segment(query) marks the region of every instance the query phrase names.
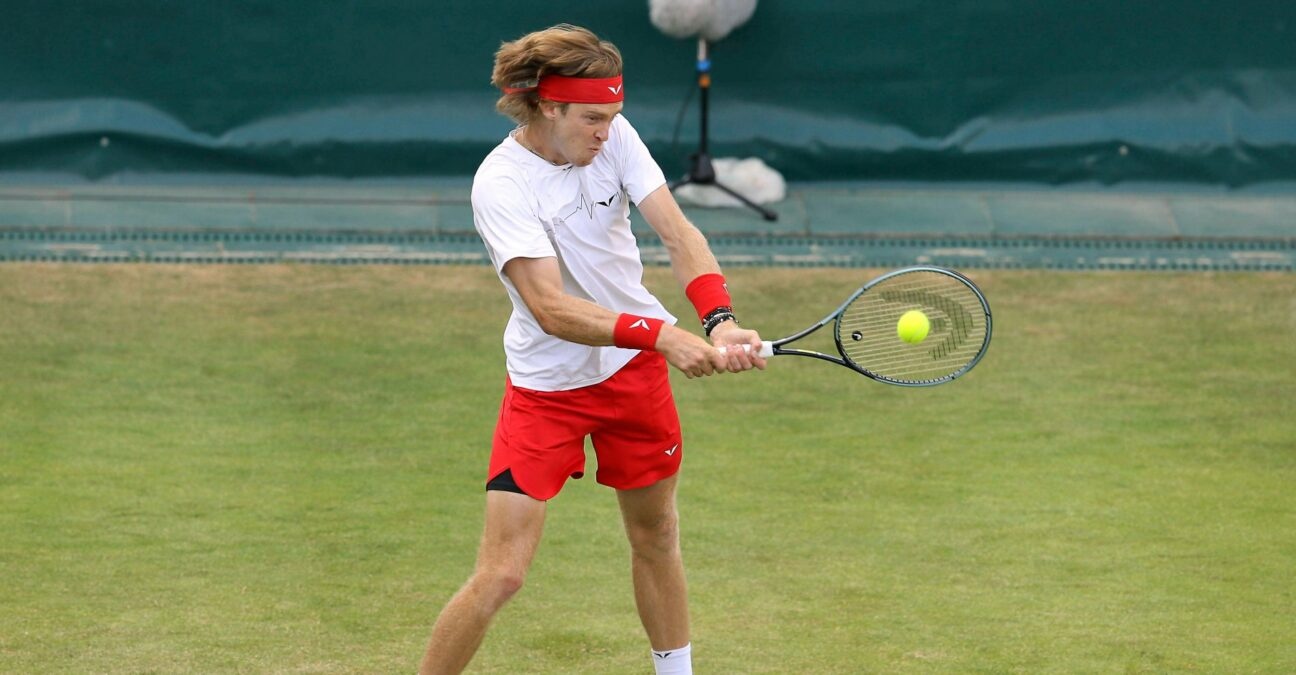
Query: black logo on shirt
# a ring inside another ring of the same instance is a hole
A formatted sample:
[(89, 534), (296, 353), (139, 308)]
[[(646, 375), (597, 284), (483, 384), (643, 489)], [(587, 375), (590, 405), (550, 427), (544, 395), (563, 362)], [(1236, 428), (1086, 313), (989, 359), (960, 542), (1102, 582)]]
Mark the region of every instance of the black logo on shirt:
[(611, 195), (605, 200), (591, 203), (582, 192), (580, 203), (575, 210), (567, 214), (568, 219), (578, 211), (584, 210), (589, 218), (593, 219), (596, 206), (610, 207), (622, 193), (618, 192)]

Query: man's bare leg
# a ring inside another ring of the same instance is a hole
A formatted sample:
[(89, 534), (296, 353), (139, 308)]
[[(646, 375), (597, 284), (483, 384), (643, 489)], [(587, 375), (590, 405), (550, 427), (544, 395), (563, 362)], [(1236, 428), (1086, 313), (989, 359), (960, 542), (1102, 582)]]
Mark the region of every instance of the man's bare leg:
[(686, 582), (679, 541), (678, 518), (675, 502), (677, 477), (673, 476), (648, 487), (617, 492), (632, 553), (632, 572), (637, 608), (653, 650), (668, 650), (682, 647), (690, 643)]
[(420, 668), (420, 675), (450, 675), (462, 672), (477, 650), (494, 615), (522, 586), (527, 571), (533, 559), (542, 534), (546, 503), (517, 493), (488, 490), (484, 531), (474, 572), (466, 584), (446, 605), (434, 625), (428, 648)]

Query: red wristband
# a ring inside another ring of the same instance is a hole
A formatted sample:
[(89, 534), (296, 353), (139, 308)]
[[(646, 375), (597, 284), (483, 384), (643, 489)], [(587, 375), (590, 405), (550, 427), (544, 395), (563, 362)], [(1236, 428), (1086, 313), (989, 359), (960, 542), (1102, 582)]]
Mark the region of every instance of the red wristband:
[(687, 296), (694, 306), (700, 320), (704, 321), (708, 314), (720, 307), (732, 307), (732, 302), (723, 275), (716, 273), (707, 273), (699, 276), (689, 283), (685, 290)]
[(655, 345), (660, 331), (664, 323), (662, 319), (653, 318), (623, 313), (618, 316), (613, 335), (613, 341), (615, 346), (624, 348), (651, 351), (655, 351)]

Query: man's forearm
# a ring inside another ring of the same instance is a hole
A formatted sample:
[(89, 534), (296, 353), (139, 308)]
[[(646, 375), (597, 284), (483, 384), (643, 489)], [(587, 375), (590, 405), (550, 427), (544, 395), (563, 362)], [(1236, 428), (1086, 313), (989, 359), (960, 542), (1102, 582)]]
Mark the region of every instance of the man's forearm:
[(690, 223), (688, 226), (679, 228), (678, 236), (669, 241), (662, 240), (669, 254), (673, 274), (680, 286), (685, 287), (693, 280), (704, 274), (720, 273), (720, 267), (704, 235)]
[(568, 341), (593, 346), (608, 346), (613, 344), (613, 333), (618, 314), (595, 303), (566, 294), (558, 294), (545, 300), (542, 306), (530, 308), (546, 334)]

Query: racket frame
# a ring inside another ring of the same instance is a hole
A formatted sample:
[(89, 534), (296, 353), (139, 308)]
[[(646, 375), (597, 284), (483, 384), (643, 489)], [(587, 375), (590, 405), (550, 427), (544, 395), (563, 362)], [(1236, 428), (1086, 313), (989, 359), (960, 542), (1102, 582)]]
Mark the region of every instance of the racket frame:
[[(899, 386), (914, 387), (924, 387), (947, 383), (961, 376), (973, 368), (987, 352), (992, 332), (992, 317), (989, 304), (979, 288), (968, 278), (955, 270), (929, 265), (918, 265), (896, 269), (876, 277), (857, 290), (835, 310), (816, 323), (797, 333), (768, 343), (770, 355), (792, 355), (816, 358), (847, 367), (876, 381)], [(834, 330), (834, 340), (839, 356), (834, 356), (804, 349), (786, 348), (782, 346), (812, 334), (830, 323), (837, 324), (845, 310), (857, 299), (872, 288), (889, 279), (906, 274), (926, 271), (950, 276), (960, 281), (973, 291), (985, 312), (986, 332), (981, 348), (973, 359), (953, 373), (933, 380), (915, 381), (894, 380), (870, 371), (849, 358), (841, 341), (841, 330)]]

